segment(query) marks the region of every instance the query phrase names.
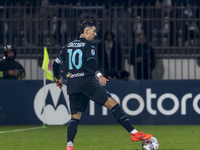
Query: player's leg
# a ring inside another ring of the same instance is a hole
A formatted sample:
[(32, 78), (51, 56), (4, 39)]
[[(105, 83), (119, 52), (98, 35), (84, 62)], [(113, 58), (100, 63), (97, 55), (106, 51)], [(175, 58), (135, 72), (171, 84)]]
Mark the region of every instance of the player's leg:
[(134, 128), (131, 124), (129, 120), (125, 114), (123, 112), (119, 104), (111, 97), (110, 96), (106, 102), (105, 102), (104, 106), (111, 110), (111, 111), (117, 122), (123, 126), (129, 133), (134, 130)]
[(106, 107), (111, 110), (113, 115), (119, 124), (123, 126), (131, 135), (131, 140), (134, 141), (144, 140), (148, 139), (153, 135), (148, 134), (144, 134), (140, 132), (139, 132), (135, 129), (134, 128), (131, 124), (129, 120), (125, 114), (123, 112), (120, 106), (117, 101), (113, 100), (115, 99), (111, 97), (110, 93), (100, 86), (96, 88), (95, 89), (92, 93), (88, 94), (88, 91), (84, 92), (84, 94), (97, 103)]
[(95, 91), (91, 94), (89, 96), (91, 99), (101, 105), (103, 105), (112, 111), (113, 116), (114, 116), (118, 123), (122, 125), (129, 133), (133, 131), (135, 131), (131, 124), (130, 124), (129, 120), (126, 116), (122, 111), (117, 101), (116, 101), (111, 97), (110, 93), (100, 86), (99, 87), (95, 89)]
[(80, 93), (77, 94), (75, 94), (69, 95), (70, 104), (71, 118), (71, 119), (68, 124), (67, 135), (67, 148), (64, 150), (73, 150), (73, 145), (74, 141), (77, 131), (80, 119), (81, 119), (82, 112), (84, 112), (88, 104), (89, 100), (90, 99)]
[(75, 113), (77, 114), (72, 114), (71, 117), (71, 119), (68, 124), (67, 135), (67, 146), (66, 150), (73, 150), (73, 142), (76, 135), (79, 122), (81, 118), (82, 113), (80, 112)]
[(121, 124), (131, 135), (131, 139), (134, 143), (134, 141), (144, 140), (148, 139), (152, 137), (152, 135), (148, 134), (144, 134), (141, 132), (139, 132), (135, 129), (134, 128), (131, 124), (129, 120), (125, 114), (123, 112), (121, 108), (117, 102), (111, 97), (110, 96), (106, 102), (105, 102), (104, 106), (111, 110), (112, 113), (115, 118), (119, 124)]

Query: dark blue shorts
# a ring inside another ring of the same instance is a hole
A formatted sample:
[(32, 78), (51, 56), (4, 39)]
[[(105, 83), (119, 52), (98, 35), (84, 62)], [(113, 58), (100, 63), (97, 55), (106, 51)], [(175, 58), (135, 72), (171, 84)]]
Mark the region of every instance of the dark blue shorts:
[(110, 93), (104, 89), (104, 88), (99, 85), (100, 86), (97, 86), (92, 92), (91, 90), (89, 91), (86, 90), (86, 91), (79, 93), (71, 94), (69, 95), (70, 105), (71, 114), (76, 114), (78, 112), (84, 112), (87, 106), (90, 99), (97, 103), (98, 103), (98, 104), (103, 106), (109, 97), (111, 97)]

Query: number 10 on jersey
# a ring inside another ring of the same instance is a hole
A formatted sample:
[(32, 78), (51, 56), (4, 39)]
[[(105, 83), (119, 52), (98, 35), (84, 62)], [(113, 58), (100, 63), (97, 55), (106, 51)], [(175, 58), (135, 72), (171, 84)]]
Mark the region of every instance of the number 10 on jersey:
[[(68, 49), (67, 51), (69, 54), (69, 70), (75, 69), (72, 67), (76, 67), (74, 68), (79, 69), (82, 67), (82, 56), (83, 54), (81, 50), (80, 49), (76, 49), (74, 52), (72, 49)], [(76, 57), (78, 57), (78, 62), (76, 62)]]

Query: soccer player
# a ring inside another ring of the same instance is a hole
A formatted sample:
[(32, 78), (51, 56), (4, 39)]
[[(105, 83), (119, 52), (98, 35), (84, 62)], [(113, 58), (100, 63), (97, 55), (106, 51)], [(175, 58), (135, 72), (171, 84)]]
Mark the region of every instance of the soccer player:
[(67, 148), (64, 150), (73, 150), (73, 143), (77, 130), (78, 125), (81, 118), (82, 113), (86, 108), (90, 99), (99, 104), (106, 107), (110, 110), (117, 121), (120, 124), (130, 133), (132, 142), (137, 141), (144, 140), (148, 139), (152, 137), (152, 135), (139, 132), (132, 126), (127, 117), (122, 111), (120, 105), (113, 98), (108, 91), (107, 91), (101, 86), (106, 86), (108, 79), (105, 78), (98, 69), (96, 60), (95, 55), (95, 47), (91, 44), (97, 34), (96, 32), (96, 28), (91, 21), (84, 21), (80, 26), (80, 37), (66, 45), (63, 50), (55, 60), (53, 64), (53, 69), (54, 75), (56, 79), (56, 84), (60, 89), (63, 86), (62, 79), (59, 73), (59, 65), (66, 61), (68, 62), (66, 68), (68, 70), (68, 74), (67, 91), (69, 96), (70, 104), (71, 115), (71, 119), (68, 125), (67, 140)]

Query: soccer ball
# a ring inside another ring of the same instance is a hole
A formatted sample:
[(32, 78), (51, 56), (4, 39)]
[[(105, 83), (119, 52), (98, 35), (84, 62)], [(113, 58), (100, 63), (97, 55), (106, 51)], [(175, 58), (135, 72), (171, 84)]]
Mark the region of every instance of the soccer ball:
[(159, 142), (158, 141), (155, 137), (150, 137), (152, 138), (142, 141), (142, 146), (143, 150), (158, 150), (159, 146)]
[(148, 144), (143, 146), (143, 150), (154, 150), (153, 144)]

